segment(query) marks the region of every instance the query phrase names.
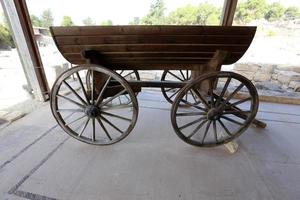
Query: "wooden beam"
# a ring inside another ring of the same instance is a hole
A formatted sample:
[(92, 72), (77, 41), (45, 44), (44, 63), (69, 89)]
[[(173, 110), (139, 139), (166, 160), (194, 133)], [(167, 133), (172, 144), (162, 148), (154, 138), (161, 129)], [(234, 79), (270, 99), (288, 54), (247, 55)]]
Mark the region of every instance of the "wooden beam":
[(236, 8), (238, 1), (239, 0), (224, 0), (224, 4), (222, 13), (221, 18), (221, 25), (224, 26), (232, 26), (233, 21)]
[(30, 87), (33, 91), (34, 95), (37, 100), (44, 101), (48, 99), (49, 97), (48, 93), (49, 89), (45, 74), (39, 52), (35, 40), (31, 23), (26, 4), (25, 0), (0, 0), (9, 25), (12, 32), (13, 37), (17, 47), (18, 51), (28, 83)]

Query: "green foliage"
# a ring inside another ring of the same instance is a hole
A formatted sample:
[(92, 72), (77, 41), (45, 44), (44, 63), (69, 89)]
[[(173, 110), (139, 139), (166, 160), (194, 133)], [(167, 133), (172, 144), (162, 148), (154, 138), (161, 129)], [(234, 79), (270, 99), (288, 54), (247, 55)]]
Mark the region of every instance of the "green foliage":
[(238, 5), (236, 9), (236, 20), (239, 22), (244, 23), (248, 23), (256, 19), (260, 19), (265, 15), (267, 7), (267, 4), (265, 0), (249, 0), (245, 1), (241, 1)]
[(278, 20), (283, 17), (285, 10), (285, 9), (279, 2), (275, 2), (270, 5), (268, 5), (267, 12), (266, 11), (264, 18), (265, 16), (265, 19), (269, 21), (273, 21)]
[(61, 23), (62, 26), (73, 26), (74, 24), (74, 22), (72, 20), (70, 16), (63, 16), (63, 19)]
[(211, 4), (207, 3), (202, 3), (197, 6), (188, 5), (183, 7), (177, 8), (175, 11), (171, 12), (167, 18), (167, 22), (168, 24), (181, 25), (208, 25), (217, 24), (219, 23), (220, 15), (220, 11), (218, 8)]
[(108, 25), (113, 25), (113, 24), (112, 20), (108, 19), (110, 20), (103, 21), (99, 24), (101, 25), (105, 25), (103, 26)]
[(155, 25), (164, 24), (165, 19), (164, 15), (164, 11), (166, 10), (164, 1), (162, 0), (156, 0), (156, 2), (152, 4), (151, 3), (150, 9), (148, 13), (145, 17), (142, 18), (141, 23), (142, 24), (151, 25)]
[(88, 17), (82, 21), (84, 25), (90, 26), (91, 25), (95, 25), (95, 23), (92, 19), (91, 17)]
[(1, 24), (0, 25), (0, 47), (12, 47), (14, 48), (15, 46), (12, 36), (9, 30), (5, 25)]
[(40, 22), (41, 20), (41, 26), (44, 27), (49, 27), (53, 25), (54, 17), (53, 19), (52, 11), (49, 9), (45, 9), (47, 10), (44, 10), (41, 16)]
[(285, 15), (285, 19), (289, 20), (300, 19), (300, 11), (298, 7), (292, 6), (290, 7), (289, 7), (285, 10), (284, 15)]
[(30, 15), (31, 22), (33, 27), (42, 27), (43, 25), (43, 24), (40, 18), (34, 15)]

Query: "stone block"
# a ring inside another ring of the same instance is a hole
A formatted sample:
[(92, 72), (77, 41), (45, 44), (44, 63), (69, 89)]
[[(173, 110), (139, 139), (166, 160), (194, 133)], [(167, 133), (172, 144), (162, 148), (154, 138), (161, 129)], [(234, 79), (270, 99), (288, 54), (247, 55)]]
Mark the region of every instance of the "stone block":
[(290, 88), (291, 88), (296, 92), (300, 92), (300, 81), (291, 81), (288, 86)]
[(250, 80), (254, 80), (253, 79), (255, 75), (255, 72), (249, 71), (233, 71), (239, 74), (244, 76)]
[(278, 74), (277, 73), (273, 73), (271, 76), (271, 81), (277, 81), (278, 83), (277, 78), (278, 80)]
[(258, 71), (260, 72), (255, 73), (253, 80), (257, 82), (262, 82), (271, 80), (271, 78), (272, 74), (270, 73), (265, 73)]
[(258, 72), (256, 71), (260, 68), (259, 65), (250, 63), (236, 63), (233, 68), (234, 71), (243, 71), (254, 72)]
[(288, 82), (295, 81), (300, 81), (300, 73), (289, 71), (277, 71), (278, 76), (277, 79), (277, 80), (283, 84), (289, 85), (288, 84), (290, 83)]
[(264, 73), (273, 73), (273, 72), (276, 67), (276, 65), (264, 64), (263, 63), (260, 67), (259, 71), (263, 72)]

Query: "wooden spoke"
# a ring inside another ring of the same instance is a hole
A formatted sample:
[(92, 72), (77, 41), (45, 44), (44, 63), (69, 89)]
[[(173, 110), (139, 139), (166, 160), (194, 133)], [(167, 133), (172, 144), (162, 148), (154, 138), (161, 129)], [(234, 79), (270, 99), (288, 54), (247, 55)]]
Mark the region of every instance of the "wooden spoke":
[(101, 98), (110, 81), (111, 80), (111, 76), (109, 76), (101, 90), (97, 98), (95, 105), (99, 105), (99, 104), (101, 100)]
[(203, 144), (208, 132), (209, 128), (211, 124), (211, 122), (210, 120), (207, 124), (204, 134), (202, 140), (202, 144)]
[(218, 106), (221, 100), (224, 96), (226, 92), (230, 82), (231, 82), (231, 77), (228, 77), (224, 86), (220, 95), (219, 94), (219, 98), (217, 100), (216, 105)]
[(229, 102), (232, 97), (239, 91), (240, 91), (241, 88), (245, 86), (244, 85), (242, 82), (231, 94), (227, 97), (223, 103), (223, 104)]
[(214, 106), (214, 101), (213, 86), (213, 81), (211, 78), (209, 81), (209, 92), (211, 99), (210, 105), (212, 109)]
[(180, 90), (179, 89), (175, 92), (169, 97), (170, 99), (176, 95)]
[(58, 109), (57, 112), (75, 112), (73, 113), (78, 112), (83, 112), (83, 110), (81, 109)]
[(92, 118), (92, 140), (95, 141), (95, 118)]
[(191, 90), (190, 92), (195, 102), (195, 103), (199, 103), (198, 102), (195, 97), (193, 92)]
[(221, 114), (226, 114), (224, 115), (229, 114), (248, 114), (252, 112), (249, 110), (245, 111), (239, 110), (227, 110), (229, 111), (225, 111)]
[(81, 78), (80, 77), (80, 76), (78, 72), (76, 72), (77, 77), (81, 87), (84, 95), (87, 103), (89, 104), (89, 100), (87, 96), (87, 93), (85, 89)]
[(123, 76), (124, 78), (130, 75), (136, 73), (133, 71), (127, 74), (128, 75)]
[(243, 103), (248, 101), (252, 99), (253, 98), (249, 97), (238, 101), (234, 103), (231, 103), (231, 106), (236, 106)]
[(63, 82), (71, 91), (84, 105), (87, 105), (87, 101), (86, 103), (75, 90), (64, 80)]
[(181, 101), (188, 105), (201, 110), (206, 111), (208, 110), (205, 108), (203, 108), (199, 106), (193, 104), (183, 99), (181, 99)]
[(213, 124), (213, 128), (215, 140), (218, 144), (217, 128), (216, 125), (216, 121), (214, 119)]
[(106, 107), (101, 108), (101, 111), (105, 111), (114, 110), (121, 109), (130, 108), (132, 107), (128, 104), (120, 104), (122, 105), (118, 105), (111, 107), (112, 106)]
[(91, 70), (91, 79), (92, 79), (91, 83), (92, 81), (91, 86), (91, 100), (93, 105), (94, 103), (94, 97), (95, 93), (94, 95), (95, 91), (94, 80), (95, 82), (94, 75), (94, 70)]
[(184, 80), (179, 77), (173, 73), (169, 71), (167, 72), (177, 79), (183, 82)]
[(244, 124), (235, 120), (225, 116), (221, 116), (221, 118), (226, 119), (226, 120), (239, 125), (241, 126)]
[(205, 120), (203, 121), (195, 128), (191, 134), (186, 137), (189, 138), (190, 138), (196, 134), (201, 128), (208, 120)]
[(106, 112), (102, 111), (101, 110), (101, 114), (109, 116), (120, 119), (131, 122), (131, 119), (127, 118), (121, 116)]
[(111, 97), (110, 97), (105, 101), (100, 104), (99, 107), (101, 107), (105, 105), (113, 100), (121, 95), (126, 92), (126, 89), (124, 89), (115, 95)]
[(69, 125), (74, 123), (85, 117), (86, 117), (85, 113), (84, 115), (76, 119), (71, 121), (72, 122), (65, 123), (65, 126), (69, 126)]
[(89, 116), (85, 123), (82, 129), (78, 135), (78, 137), (81, 137), (85, 130), (90, 120)]
[(170, 89), (166, 89), (165, 92), (168, 92), (174, 89), (175, 88), (168, 88)]
[(85, 105), (83, 105), (67, 97), (63, 96), (59, 94), (56, 95), (56, 96), (64, 99), (72, 103), (73, 104), (78, 105), (76, 106), (80, 106), (79, 107), (84, 109), (85, 107)]
[(105, 133), (107, 137), (111, 140), (113, 139), (111, 137), (104, 125), (99, 117), (98, 117), (96, 118), (99, 124)]
[(185, 112), (181, 113), (176, 113), (176, 116), (180, 116), (178, 117), (183, 116), (193, 116), (202, 115), (206, 115), (206, 112)]
[(108, 120), (103, 116), (99, 116), (100, 118), (101, 119), (107, 123), (112, 127), (122, 134), (123, 134), (123, 131), (122, 131)]
[(233, 136), (232, 135), (228, 129), (223, 122), (219, 119), (218, 120), (218, 121), (222, 127), (229, 136)]
[(122, 71), (118, 74), (122, 75), (122, 74), (124, 71), (125, 70), (120, 70)]
[(208, 110), (210, 107), (206, 101), (202, 96), (198, 90), (196, 89), (192, 89), (192, 90), (201, 101)]
[(181, 76), (182, 74), (183, 80), (187, 80), (187, 79), (183, 73), (181, 69), (180, 71), (179, 69)]
[(184, 125), (180, 127), (179, 126), (179, 130), (185, 129), (186, 128), (201, 121), (204, 119), (206, 119), (206, 117), (202, 117), (200, 118), (195, 120)]

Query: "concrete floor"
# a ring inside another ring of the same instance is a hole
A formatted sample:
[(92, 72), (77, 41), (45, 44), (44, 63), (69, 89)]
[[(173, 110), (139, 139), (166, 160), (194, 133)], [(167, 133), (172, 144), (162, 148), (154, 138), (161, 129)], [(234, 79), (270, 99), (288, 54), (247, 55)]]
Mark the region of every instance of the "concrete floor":
[(0, 199), (46, 199), (89, 199), (113, 200), (120, 199), (157, 199), (172, 200), (179, 199), (230, 200), (277, 199), (300, 200), (300, 106), (265, 103), (261, 103), (258, 118), (269, 123), (266, 129), (249, 128), (237, 141), (241, 146), (236, 154), (229, 154), (222, 146), (210, 149), (197, 148), (186, 144), (179, 139), (173, 131), (170, 120), (169, 106), (158, 92), (146, 91), (139, 95), (140, 112), (138, 121), (134, 130), (126, 139), (112, 146), (100, 147), (85, 144), (67, 136), (56, 123), (50, 112), (49, 105), (47, 104), (2, 130), (0, 134)]

